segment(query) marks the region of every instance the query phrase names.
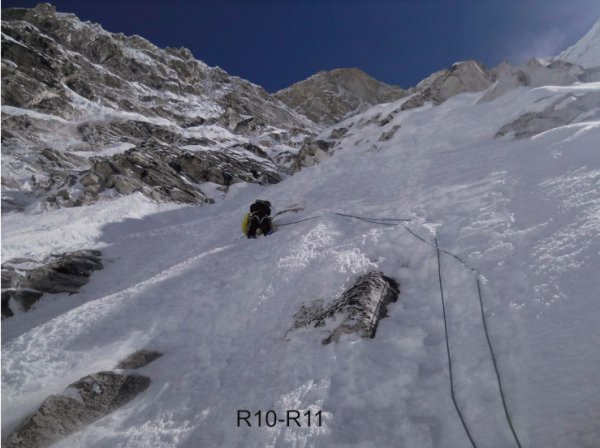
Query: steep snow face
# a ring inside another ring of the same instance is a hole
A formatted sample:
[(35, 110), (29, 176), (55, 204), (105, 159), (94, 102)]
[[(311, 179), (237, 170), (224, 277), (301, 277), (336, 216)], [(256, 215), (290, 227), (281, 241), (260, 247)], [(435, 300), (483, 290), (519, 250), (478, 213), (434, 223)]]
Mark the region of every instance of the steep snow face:
[[(373, 218), (409, 218), (409, 229), (461, 257), (481, 273), (484, 306), (511, 417), (524, 448), (593, 447), (600, 439), (599, 322), (600, 164), (600, 122), (592, 104), (576, 99), (599, 93), (600, 83), (559, 87), (517, 88), (489, 101), (479, 102), (484, 92), (459, 94), (438, 105), (401, 111), (403, 100), (375, 107), (321, 133), (320, 139), (343, 127), (331, 157), (273, 186), (234, 184), (223, 201), (209, 206), (158, 210), (150, 216), (132, 209), (150, 211), (148, 202), (129, 203), (131, 219), (121, 220), (107, 203), (36, 216), (11, 214), (3, 224), (3, 243), (14, 257), (68, 241), (71, 249), (101, 247), (107, 263), (76, 296), (59, 295), (37, 304), (35, 309), (2, 322), (2, 427), (4, 435), (47, 397), (88, 374), (111, 368), (124, 356), (138, 349), (158, 350), (165, 355), (139, 371), (153, 381), (148, 389), (117, 411), (58, 443), (58, 447), (226, 446), (231, 447), (470, 447), (451, 400), (436, 251), (400, 226), (385, 226), (335, 215), (339, 212)], [(440, 259), (457, 401), (479, 447), (516, 447), (506, 422), (483, 330), (474, 275), (453, 257), (443, 253)], [(345, 337), (324, 347), (320, 341), (328, 335), (317, 329), (289, 332), (298, 308), (319, 298), (328, 306), (362, 274), (375, 269), (400, 282), (401, 294), (371, 340)], [(249, 204), (258, 197), (271, 200), (276, 210), (303, 207), (299, 214), (285, 213), (274, 220), (281, 225), (309, 217), (314, 219), (280, 227), (272, 236), (255, 240), (240, 239), (239, 223)], [(494, 139), (500, 129), (524, 115), (569, 108), (572, 104), (589, 109), (566, 124), (557, 119), (545, 130), (517, 139), (510, 134)], [(286, 411), (321, 413), (321, 424), (258, 426), (258, 420), (237, 426), (238, 410), (272, 411), (285, 420)]]
[(574, 63), (586, 68), (591, 68), (600, 67), (600, 18), (594, 25), (591, 30), (576, 43), (559, 54), (556, 58)]

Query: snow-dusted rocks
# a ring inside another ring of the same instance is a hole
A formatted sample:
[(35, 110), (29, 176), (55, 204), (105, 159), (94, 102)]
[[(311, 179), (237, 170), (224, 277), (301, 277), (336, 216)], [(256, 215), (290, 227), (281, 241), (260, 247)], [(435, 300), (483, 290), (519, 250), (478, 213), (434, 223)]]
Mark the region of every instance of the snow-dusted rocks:
[(39, 409), (29, 416), (25, 420), (13, 433), (9, 435), (2, 447), (11, 448), (40, 448), (48, 446), (76, 431), (82, 427), (112, 412), (122, 406), (149, 387), (151, 381), (149, 377), (142, 375), (129, 373), (121, 371), (138, 369), (145, 366), (162, 356), (161, 352), (150, 350), (140, 350), (133, 353), (118, 363), (115, 369), (119, 372), (105, 371), (86, 376), (68, 386), (62, 394), (50, 396), (40, 405)]
[(448, 69), (442, 70), (433, 74), (418, 84), (414, 90), (415, 94), (407, 101), (402, 105), (402, 110), (405, 110), (421, 106), (427, 101), (431, 101), (435, 104), (440, 104), (451, 97), (464, 92), (475, 92), (484, 90), (491, 85), (491, 80), (480, 63), (473, 61), (467, 61), (454, 64)]
[(505, 135), (511, 135), (517, 138), (530, 137), (545, 131), (577, 122), (582, 121), (596, 120), (600, 119), (600, 92), (591, 91), (580, 94), (568, 94), (560, 97), (542, 110), (531, 112), (527, 112), (520, 116), (515, 120), (505, 125), (496, 133), (496, 137), (501, 137)]
[(295, 321), (293, 329), (310, 326), (319, 327), (326, 326), (327, 319), (340, 318), (341, 322), (323, 339), (322, 344), (328, 344), (339, 339), (342, 335), (353, 333), (364, 338), (371, 338), (375, 337), (379, 320), (387, 316), (387, 307), (391, 302), (396, 302), (399, 294), (399, 286), (397, 282), (380, 272), (370, 272), (358, 278), (352, 286), (330, 305), (324, 306), (321, 300), (314, 302), (310, 306), (303, 305), (294, 317)]
[(350, 115), (360, 112), (376, 104), (390, 102), (406, 96), (407, 92), (396, 86), (392, 86), (376, 80), (357, 68), (343, 68), (330, 71), (322, 71), (310, 77), (276, 93), (275, 96), (296, 111), (305, 115), (317, 123), (332, 125)]
[(502, 63), (490, 71), (489, 74), (494, 83), (481, 98), (480, 102), (490, 101), (500, 96), (513, 89), (521, 86), (534, 87), (550, 85), (562, 86), (565, 85), (570, 85), (578, 81), (584, 74), (584, 70), (580, 67), (571, 63), (557, 60), (547, 64), (538, 59), (533, 58), (520, 65), (516, 66), (506, 63)]
[(333, 146), (333, 142), (331, 141), (319, 139), (316, 140), (312, 139), (307, 139), (300, 150), (293, 166), (291, 167), (295, 170), (299, 170), (303, 167), (311, 166), (317, 164), (330, 155), (327, 151)]
[(87, 376), (72, 384), (61, 394), (48, 397), (41, 405), (38, 410), (31, 415), (8, 437), (4, 446), (8, 448), (40, 448), (48, 446), (69, 435), (84, 426), (110, 413), (123, 405), (148, 388), (151, 380), (146, 376), (135, 374), (122, 374), (109, 371), (104, 371)]
[(91, 169), (83, 174), (80, 181), (84, 193), (77, 200), (87, 203), (94, 202), (100, 193), (110, 189), (120, 194), (128, 194), (138, 191), (153, 199), (186, 203), (199, 203), (211, 201), (199, 188), (199, 184), (209, 182), (226, 187), (236, 182), (265, 183), (275, 183), (282, 180), (276, 166), (267, 158), (259, 156), (242, 146), (217, 151), (203, 150), (190, 151), (152, 141), (133, 149), (115, 155), (110, 158), (93, 160)]
[(37, 261), (29, 259), (15, 259), (9, 260), (2, 264), (2, 317), (8, 317), (14, 315), (15, 305), (22, 311), (26, 311), (46, 293), (76, 293), (86, 283), (93, 272), (103, 268), (100, 251), (94, 250), (82, 250), (53, 255), (41, 261)]
[[(208, 149), (223, 150), (234, 145), (258, 142), (271, 148), (270, 156), (275, 160), (280, 152), (293, 157), (306, 137), (314, 134), (318, 126), (270, 95), (260, 87), (196, 60), (187, 49), (161, 49), (140, 37), (109, 33), (98, 25), (82, 22), (72, 14), (57, 13), (52, 5), (42, 4), (32, 9), (3, 10), (2, 27), (2, 108), (3, 170), (3, 203), (6, 210), (40, 209), (87, 204), (100, 198), (91, 193), (80, 200), (71, 198), (73, 192), (68, 190), (69, 198), (56, 200), (56, 194), (65, 182), (71, 186), (80, 173), (91, 169), (89, 158), (113, 155), (144, 144), (151, 138), (162, 144), (177, 146), (198, 145)], [(120, 195), (137, 189), (138, 179), (124, 177)], [(56, 160), (46, 161), (42, 151), (53, 151)], [(174, 193), (157, 195), (162, 201), (181, 194)], [(261, 177), (240, 175), (247, 182), (254, 182)], [(62, 166), (57, 160), (68, 160), (70, 166)]]

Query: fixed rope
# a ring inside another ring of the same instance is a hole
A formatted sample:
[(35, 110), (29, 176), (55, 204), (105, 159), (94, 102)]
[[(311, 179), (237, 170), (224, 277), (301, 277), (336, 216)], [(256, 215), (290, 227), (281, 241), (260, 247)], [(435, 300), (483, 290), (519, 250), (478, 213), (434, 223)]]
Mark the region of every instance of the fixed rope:
[(509, 426), (515, 441), (518, 447), (522, 448), (522, 446), (514, 428), (507, 405), (504, 393), (497, 362), (487, 327), (487, 319), (484, 312), (479, 273), (476, 276), (476, 281), (482, 319), (484, 331), (489, 349), (497, 380), (498, 388), (507, 422)]
[(464, 429), (470, 441), (473, 448), (477, 448), (477, 447), (469, 430), (455, 397), (452, 361), (451, 357), (447, 321), (443, 285), (441, 271), (441, 263), (440, 250), (436, 239), (434, 239), (435, 243), (437, 257), (438, 275), (441, 298), (444, 325), (446, 346), (450, 384), (450, 392), (453, 403)]
[[(439, 268), (439, 252), (448, 254), (460, 262), (474, 273), (476, 283), (482, 323), (485, 336), (494, 369), (500, 397), (506, 420), (516, 444), (519, 448), (523, 447), (516, 433), (509, 411), (500, 375), (497, 361), (487, 326), (487, 319), (484, 310), (480, 279), (481, 275), (478, 270), (466, 262), (460, 257), (446, 250), (439, 248), (436, 237), (434, 240), (435, 246), (406, 226), (403, 226), (406, 230), (420, 240), (436, 249), (438, 256), (438, 270)], [(440, 275), (440, 289), (442, 292), (441, 273)]]
[(311, 220), (316, 219), (322, 216), (323, 215), (318, 215), (316, 216), (315, 216), (299, 220), (285, 223), (275, 223), (273, 224), (279, 227), (280, 226), (285, 226), (299, 223)]
[[(454, 380), (452, 366), (452, 359), (450, 355), (450, 343), (448, 337), (448, 325), (446, 315), (446, 306), (444, 296), (444, 289), (442, 280), (441, 261), (440, 252), (452, 257), (469, 269), (475, 276), (475, 281), (477, 285), (477, 292), (481, 314), (481, 318), (487, 344), (496, 376), (496, 380), (505, 417), (515, 442), (519, 448), (523, 448), (515, 430), (508, 408), (496, 357), (487, 326), (487, 319), (485, 315), (481, 290), (480, 274), (479, 271), (457, 255), (447, 250), (440, 248), (436, 238), (434, 238), (435, 245), (408, 227), (408, 225), (404, 225), (403, 228), (416, 238), (436, 250), (438, 267), (438, 275), (444, 320), (444, 328), (446, 336), (446, 352), (448, 356), (448, 367), (450, 379), (450, 395), (464, 429), (473, 447), (477, 448), (458, 405), (454, 392)], [(346, 218), (350, 218), (382, 226), (386, 226), (395, 227), (405, 222), (409, 222), (413, 220), (412, 218), (379, 218), (351, 215), (345, 213), (333, 212), (336, 215)], [(307, 218), (285, 223), (277, 223), (276, 226), (286, 226), (316, 219), (323, 215), (318, 215)]]
[[(480, 277), (481, 275), (478, 270), (456, 254), (440, 248), (437, 242), (437, 237), (434, 245), (408, 227), (408, 225), (403, 225), (404, 229), (418, 239), (436, 250), (438, 262), (438, 273), (440, 289), (442, 300), (447, 349), (451, 388), (451, 397), (460, 419), (463, 426), (473, 447), (477, 448), (456, 401), (454, 394), (453, 377), (447, 327), (441, 268), (440, 253), (444, 253), (454, 258), (474, 273), (476, 282), (482, 322), (487, 344), (494, 369), (499, 392), (506, 420), (516, 444), (519, 448), (523, 448), (516, 433), (508, 407), (501, 380), (497, 361), (487, 326), (487, 319), (485, 314), (481, 289)], [(409, 218), (380, 218), (366, 217), (334, 212), (335, 215), (343, 217), (357, 219), (362, 221), (384, 226), (397, 226), (404, 222), (409, 222), (413, 220)], [(288, 225), (315, 219), (323, 215), (319, 215), (314, 217), (279, 225)]]
[(371, 223), (384, 226), (397, 226), (401, 222), (407, 222), (413, 220), (410, 218), (372, 218), (352, 215), (336, 212), (334, 212), (335, 215), (348, 218), (351, 218)]
[[(464, 429), (473, 447), (477, 448), (468, 428), (455, 398), (453, 372), (450, 351), (443, 285), (441, 273), (441, 260), (440, 253), (444, 253), (454, 258), (474, 273), (476, 282), (482, 322), (487, 344), (490, 354), (496, 377), (499, 392), (505, 416), (513, 437), (518, 447), (522, 448), (521, 443), (516, 433), (509, 411), (501, 380), (497, 361), (487, 326), (487, 319), (485, 314), (481, 289), (480, 274), (478, 270), (456, 254), (440, 248), (437, 242), (437, 238), (434, 238), (435, 245), (415, 232), (406, 225), (402, 227), (419, 240), (430, 246), (436, 250), (438, 267), (438, 275), (442, 304), (448, 361), (451, 390), (451, 397)], [(397, 226), (402, 223), (414, 220), (409, 218), (378, 218), (358, 216), (337, 212), (332, 212), (338, 216), (355, 219), (383, 226)], [(319, 218), (323, 215), (317, 215), (312, 217), (290, 222), (275, 224), (278, 226), (287, 226)]]

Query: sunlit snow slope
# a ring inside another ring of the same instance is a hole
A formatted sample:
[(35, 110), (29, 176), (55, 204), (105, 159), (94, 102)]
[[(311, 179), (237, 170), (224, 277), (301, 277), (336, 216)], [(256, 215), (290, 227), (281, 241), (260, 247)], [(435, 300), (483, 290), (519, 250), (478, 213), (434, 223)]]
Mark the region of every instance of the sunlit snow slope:
[[(163, 351), (164, 356), (140, 370), (153, 380), (149, 389), (117, 411), (55, 445), (62, 447), (457, 447), (471, 446), (450, 399), (448, 369), (435, 249), (414, 237), (401, 225), (392, 227), (341, 217), (334, 211), (369, 217), (413, 218), (407, 227), (466, 260), (482, 274), (485, 310), (511, 417), (523, 447), (595, 447), (600, 439), (600, 280), (598, 276), (600, 241), (600, 122), (595, 114), (583, 114), (573, 122), (526, 138), (494, 137), (500, 128), (528, 112), (538, 112), (562, 98), (575, 98), (600, 90), (600, 83), (568, 87), (518, 88), (488, 103), (476, 104), (483, 93), (460, 94), (441, 104), (397, 113), (403, 100), (374, 108), (339, 125), (350, 128), (330, 158), (273, 186), (235, 185), (219, 204), (200, 207), (161, 208), (138, 196), (69, 210), (68, 226), (60, 210), (39, 216), (9, 215), (3, 217), (3, 250), (11, 256), (27, 255), (64, 238), (71, 247), (102, 247), (106, 264), (77, 295), (46, 298), (30, 313), (17, 315), (2, 324), (2, 424), (5, 435), (46, 397), (85, 375), (110, 368), (137, 348)], [(516, 447), (506, 421), (483, 332), (473, 273), (450, 256), (442, 253), (441, 264), (457, 400), (478, 447)], [(298, 307), (315, 299), (334, 300), (360, 274), (376, 268), (399, 281), (401, 292), (373, 339), (342, 338), (337, 344), (321, 345), (322, 328), (288, 332)], [(315, 216), (319, 218), (280, 228), (274, 235), (256, 240), (239, 239), (242, 214), (255, 198), (269, 199), (278, 211), (298, 204), (305, 210), (278, 216), (280, 224)], [(322, 427), (236, 427), (240, 410), (322, 410)], [(117, 206), (129, 210), (131, 218), (119, 219), (112, 209)], [(380, 127), (378, 118), (391, 114), (391, 121)]]

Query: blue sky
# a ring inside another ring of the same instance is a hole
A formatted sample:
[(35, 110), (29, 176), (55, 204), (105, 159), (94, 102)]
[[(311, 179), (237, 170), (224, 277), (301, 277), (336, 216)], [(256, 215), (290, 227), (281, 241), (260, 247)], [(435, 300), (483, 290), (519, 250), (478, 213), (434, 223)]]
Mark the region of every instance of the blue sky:
[[(600, 16), (600, 0), (328, 0), (105, 0), (101, 1), (55, 0), (59, 12), (75, 12), (81, 19), (100, 23), (107, 31), (141, 35), (161, 47), (172, 46), (189, 48), (197, 58), (212, 66), (218, 65), (230, 73), (252, 81), (272, 92), (304, 79), (318, 71), (342, 67), (358, 67), (381, 81), (406, 87), (414, 85), (430, 74), (460, 60), (476, 59), (491, 67), (504, 60), (519, 62), (530, 56), (554, 55), (579, 39)], [(34, 6), (37, 1), (21, 0), (4, 0), (1, 7)]]

